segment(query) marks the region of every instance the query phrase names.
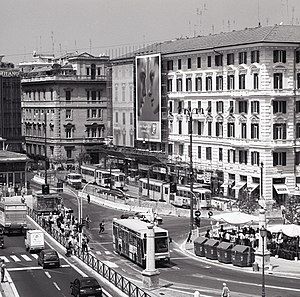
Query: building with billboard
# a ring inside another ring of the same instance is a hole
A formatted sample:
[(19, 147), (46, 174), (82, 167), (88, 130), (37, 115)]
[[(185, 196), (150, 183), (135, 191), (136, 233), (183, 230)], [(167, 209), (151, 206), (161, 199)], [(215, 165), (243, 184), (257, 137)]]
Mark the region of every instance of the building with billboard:
[(148, 141), (161, 142), (161, 59), (160, 54), (150, 55), (136, 56), (135, 60), (136, 70), (136, 140), (143, 140), (148, 139)]
[[(186, 164), (189, 160), (189, 151), (192, 151), (193, 164), (197, 181), (210, 184), (214, 194), (236, 198), (243, 194), (256, 199), (260, 196), (269, 201), (284, 202), (288, 195), (299, 194), (300, 178), (300, 90), (300, 26), (276, 25), (274, 26), (260, 27), (191, 38), (183, 38), (152, 45), (135, 52), (130, 56), (137, 72), (139, 58), (161, 55), (161, 109), (162, 133), (161, 143), (156, 143), (150, 139), (149, 135), (142, 136), (141, 132), (136, 131), (136, 147), (145, 142), (150, 144), (146, 148), (150, 151), (164, 151), (168, 156), (169, 162)], [(144, 99), (136, 94), (136, 130), (142, 114), (139, 110)], [(192, 111), (192, 146), (191, 148), (188, 128), (189, 118), (186, 110)], [(135, 82), (135, 92), (146, 93), (147, 89), (142, 87)], [(146, 80), (147, 75), (141, 77)]]
[(0, 56), (0, 136), (6, 140), (6, 148), (11, 151), (19, 152), (23, 152), (23, 140), (22, 136), (21, 115), (21, 86), (20, 71), (14, 67), (14, 64), (7, 62), (2, 61), (3, 56)]

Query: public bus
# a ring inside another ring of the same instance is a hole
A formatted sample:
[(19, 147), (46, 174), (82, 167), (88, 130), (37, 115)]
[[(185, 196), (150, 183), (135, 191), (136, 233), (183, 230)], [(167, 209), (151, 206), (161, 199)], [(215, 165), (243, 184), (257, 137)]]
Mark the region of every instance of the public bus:
[[(156, 180), (149, 178), (149, 199), (158, 201), (159, 200), (163, 200), (176, 206), (186, 208), (190, 208), (190, 198), (191, 194), (189, 185), (177, 185), (177, 189), (176, 193), (170, 193), (170, 184), (162, 180)], [(211, 208), (211, 191), (208, 189), (196, 184), (193, 190), (195, 201), (194, 206), (200, 208)], [(142, 196), (148, 197), (148, 178), (139, 178), (139, 191)]]
[[(138, 219), (113, 219), (113, 246), (116, 252), (128, 258), (139, 265), (145, 267), (147, 254), (147, 236), (149, 223), (144, 222)], [(155, 261), (167, 262), (168, 264), (170, 261), (169, 238), (168, 230), (162, 228), (154, 225), (155, 255)]]
[(211, 208), (211, 191), (208, 189), (200, 187), (196, 188), (193, 188), (193, 193), (192, 195), (190, 189), (190, 187), (189, 186), (177, 185), (177, 189), (176, 193), (172, 194), (170, 194), (170, 203), (174, 205), (175, 206), (177, 206), (185, 208), (190, 208), (190, 202), (191, 196), (193, 195), (194, 199), (194, 207), (197, 209), (203, 208), (207, 209)]
[(68, 184), (76, 189), (81, 189), (82, 183), (82, 178), (81, 174), (75, 173), (69, 173), (68, 175), (67, 173), (66, 180), (67, 184)]

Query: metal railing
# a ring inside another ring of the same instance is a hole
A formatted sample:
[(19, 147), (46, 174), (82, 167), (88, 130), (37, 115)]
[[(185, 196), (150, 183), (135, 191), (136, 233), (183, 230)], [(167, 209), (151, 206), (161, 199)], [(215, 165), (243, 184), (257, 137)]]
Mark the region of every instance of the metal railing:
[[(107, 280), (117, 288), (130, 297), (152, 297), (150, 295), (126, 278), (113, 269), (108, 266), (102, 262), (89, 252), (83, 251), (80, 247), (76, 247), (73, 251), (75, 256), (86, 264), (96, 272)], [(37, 223), (51, 236), (58, 242), (64, 246), (66, 246), (67, 240), (63, 234), (58, 230), (47, 225), (43, 226), (42, 218), (35, 213), (30, 209), (28, 209), (28, 215)]]

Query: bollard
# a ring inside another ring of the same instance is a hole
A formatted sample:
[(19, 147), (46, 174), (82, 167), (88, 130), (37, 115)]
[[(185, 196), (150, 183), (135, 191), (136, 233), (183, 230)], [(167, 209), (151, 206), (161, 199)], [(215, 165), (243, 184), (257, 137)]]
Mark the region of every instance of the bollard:
[(258, 272), (259, 270), (259, 266), (257, 262), (255, 262), (252, 264), (253, 270), (254, 272)]
[(193, 297), (201, 297), (200, 294), (200, 292), (199, 291), (195, 291)]

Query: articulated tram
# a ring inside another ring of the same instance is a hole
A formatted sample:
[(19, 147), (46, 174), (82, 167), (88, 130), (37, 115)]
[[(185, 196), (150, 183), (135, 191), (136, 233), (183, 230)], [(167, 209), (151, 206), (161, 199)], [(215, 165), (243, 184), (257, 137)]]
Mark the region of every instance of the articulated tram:
[(123, 173), (118, 169), (103, 169), (96, 165), (82, 165), (81, 168), (81, 173), (83, 181), (87, 182), (91, 182), (97, 185), (104, 187), (109, 187), (112, 183), (112, 188), (124, 189), (125, 185), (125, 174)]
[(199, 185), (195, 184), (193, 188), (193, 194), (191, 194), (189, 185), (177, 185), (176, 193), (170, 193), (170, 184), (162, 180), (149, 179), (149, 191), (148, 188), (148, 178), (140, 178), (139, 181), (139, 189), (141, 195), (147, 197), (152, 200), (157, 200), (155, 201), (163, 200), (176, 206), (186, 208), (190, 208), (190, 199), (192, 195), (194, 198), (194, 206), (198, 209), (203, 208), (207, 209), (211, 207), (211, 191), (208, 189), (203, 187), (203, 185)]

